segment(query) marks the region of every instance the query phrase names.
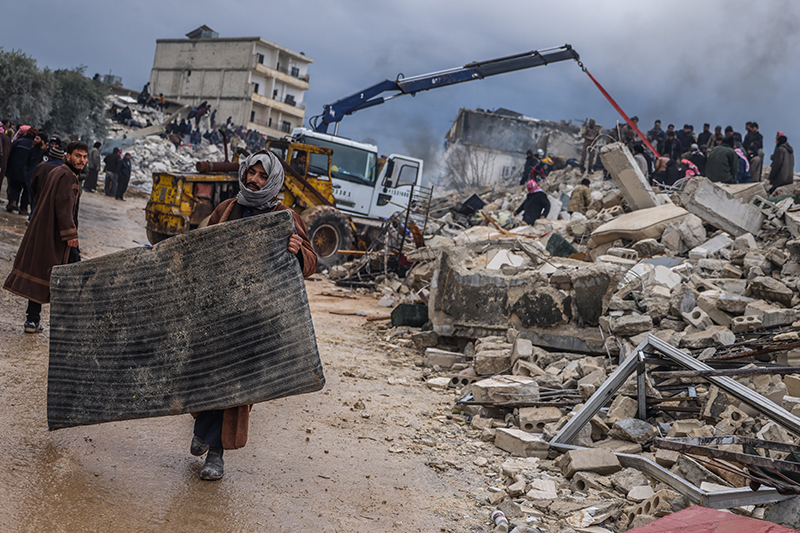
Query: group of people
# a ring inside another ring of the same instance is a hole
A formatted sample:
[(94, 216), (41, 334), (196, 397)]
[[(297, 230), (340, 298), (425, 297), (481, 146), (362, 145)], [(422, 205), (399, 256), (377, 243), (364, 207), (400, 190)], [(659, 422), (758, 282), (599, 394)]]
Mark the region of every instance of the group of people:
[(150, 94), (150, 83), (147, 82), (137, 97), (137, 103), (143, 106), (160, 109), (163, 112), (167, 105), (164, 94), (160, 93), (158, 98)]
[[(610, 133), (611, 140), (622, 142), (628, 146), (644, 175), (648, 177), (652, 185), (671, 186), (681, 178), (702, 175), (715, 182), (730, 183), (745, 183), (764, 179), (762, 171), (766, 155), (763, 137), (756, 121), (745, 123), (746, 133), (744, 137), (731, 126), (716, 126), (712, 134), (710, 123), (704, 123), (702, 132), (696, 135), (693, 124), (684, 124), (680, 130), (670, 123), (663, 131), (661, 120), (656, 120), (653, 127), (645, 135), (650, 147), (644, 143), (627, 123), (612, 129)], [(770, 173), (765, 177), (770, 194), (778, 187), (792, 183), (794, 167), (793, 149), (788, 143), (784, 132), (778, 132), (771, 158)], [(580, 167), (583, 172), (591, 172), (594, 168), (594, 158), (601, 127), (591, 118), (582, 131), (583, 146)], [(638, 118), (634, 116), (630, 120), (638, 126)], [(651, 151), (650, 146), (658, 153), (658, 157)]]

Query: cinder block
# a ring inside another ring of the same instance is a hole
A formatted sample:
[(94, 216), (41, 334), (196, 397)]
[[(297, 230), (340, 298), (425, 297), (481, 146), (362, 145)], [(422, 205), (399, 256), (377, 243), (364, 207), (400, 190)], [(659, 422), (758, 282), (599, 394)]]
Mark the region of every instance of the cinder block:
[(795, 374), (791, 374), (784, 377), (783, 381), (786, 386), (787, 390), (789, 396), (800, 397), (800, 375)]
[(564, 454), (559, 460), (559, 465), (564, 476), (570, 478), (577, 472), (581, 472), (588, 471), (603, 475), (608, 475), (620, 471), (622, 468), (616, 456), (612, 451), (605, 449), (581, 448), (582, 449), (571, 450)]
[(475, 401), (482, 402), (501, 402), (505, 401), (528, 402), (538, 401), (539, 397), (539, 386), (533, 379), (521, 376), (513, 376), (513, 379), (507, 379), (501, 376), (494, 378), (483, 379), (472, 384), (472, 390)]
[(475, 372), (479, 375), (493, 375), (502, 372), (511, 368), (511, 355), (509, 351), (502, 350), (500, 351), (481, 351), (476, 354), (474, 364)]
[(563, 416), (562, 412), (556, 407), (526, 407), (524, 408), (519, 408), (519, 425), (521, 429), (527, 432), (540, 433), (544, 430), (544, 426), (549, 423), (560, 421)]
[(542, 439), (536, 436), (518, 429), (508, 428), (497, 428), (495, 436), (495, 446), (516, 456), (527, 457), (536, 457), (542, 459), (546, 459), (549, 452), (549, 444)]
[(464, 355), (459, 353), (442, 350), (434, 348), (426, 348), (423, 360), (423, 366), (430, 368), (437, 365), (444, 369), (449, 369), (455, 364), (460, 363), (464, 363), (466, 359)]
[(615, 256), (630, 260), (637, 261), (639, 259), (637, 251), (629, 248), (624, 248), (612, 247), (607, 251), (607, 255)]
[(683, 318), (691, 325), (698, 329), (705, 329), (714, 325), (708, 314), (699, 307), (695, 307), (693, 310), (687, 313), (682, 313)]
[(746, 315), (742, 316), (734, 317), (732, 326), (731, 328), (734, 333), (739, 333), (761, 328), (763, 324), (760, 318), (752, 315)]

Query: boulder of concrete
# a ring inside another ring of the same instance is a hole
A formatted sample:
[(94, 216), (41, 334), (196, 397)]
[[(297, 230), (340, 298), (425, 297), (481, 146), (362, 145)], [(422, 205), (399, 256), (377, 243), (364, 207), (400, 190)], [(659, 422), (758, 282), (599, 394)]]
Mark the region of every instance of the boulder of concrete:
[(575, 294), (581, 296), (573, 299), (579, 325), (598, 326), (600, 317), (606, 313), (611, 298), (624, 274), (627, 269), (614, 266), (597, 264), (573, 270), (570, 274), (573, 289)]
[(463, 363), (467, 360), (464, 355), (459, 353), (433, 348), (426, 348), (423, 360), (423, 366), (430, 368), (437, 366), (444, 369), (450, 369), (454, 364)]
[(606, 145), (600, 149), (600, 157), (605, 168), (611, 176), (615, 184), (621, 191), (628, 205), (634, 210), (649, 208), (659, 206), (661, 202), (650, 186), (648, 178), (642, 172), (630, 151), (624, 144), (616, 142)]
[(626, 336), (632, 336), (640, 333), (652, 331), (653, 327), (653, 323), (652, 318), (648, 315), (627, 315), (614, 319), (611, 324), (612, 331), (615, 335)]
[(711, 224), (736, 237), (747, 233), (756, 234), (760, 231), (765, 217), (759, 208), (743, 202), (729, 193), (724, 189), (704, 177), (696, 177), (689, 181), (680, 195), (681, 203), (685, 209)]
[(514, 342), (511, 354), (511, 363), (513, 364), (520, 360), (534, 362), (534, 351), (533, 346), (530, 340), (518, 337)]
[(495, 446), (515, 456), (524, 457), (535, 457), (541, 459), (546, 459), (549, 452), (549, 444), (539, 437), (521, 430), (512, 428), (498, 428), (495, 435)]
[(558, 498), (556, 482), (549, 479), (535, 479), (531, 481), (528, 492), (526, 494), (526, 498), (531, 501), (544, 500), (554, 500)]
[(635, 250), (640, 258), (650, 257), (664, 254), (666, 250), (664, 246), (655, 239), (643, 239), (638, 241), (632, 245), (632, 249)]
[(800, 375), (794, 374), (791, 374), (784, 376), (783, 381), (787, 389), (788, 394), (793, 397), (797, 397), (800, 398)]
[(497, 351), (489, 350), (476, 353), (474, 365), (474, 369), (477, 375), (482, 376), (497, 374), (511, 368), (511, 353), (505, 350)]
[(563, 475), (567, 478), (571, 478), (575, 473), (587, 471), (603, 475), (610, 475), (623, 469), (613, 451), (605, 449), (581, 448), (583, 449), (570, 450), (559, 459), (559, 466)]
[(615, 422), (609, 432), (609, 437), (634, 442), (641, 445), (645, 445), (651, 443), (655, 438), (659, 436), (658, 430), (648, 422), (634, 418), (625, 418)]
[(680, 346), (685, 348), (696, 349), (711, 347), (722, 345), (727, 346), (735, 343), (735, 335), (726, 326), (713, 326), (705, 330), (687, 334), (681, 339)]
[(621, 419), (633, 417), (638, 413), (638, 402), (629, 396), (622, 395), (618, 395), (612, 402), (606, 418), (606, 423), (611, 424)]
[(727, 233), (722, 233), (694, 248), (689, 251), (689, 258), (699, 260), (699, 259), (710, 258), (714, 256), (723, 250), (731, 246), (734, 242)]
[(699, 307), (695, 307), (693, 310), (687, 313), (682, 313), (683, 319), (697, 329), (705, 329), (712, 326), (713, 324), (708, 314)]
[(666, 227), (675, 222), (679, 222), (689, 215), (688, 211), (671, 203), (646, 209), (642, 209), (621, 215), (598, 227), (592, 232), (589, 246), (591, 248), (620, 239), (638, 241), (645, 239), (661, 239)]
[(791, 498), (774, 504), (767, 508), (764, 515), (764, 520), (773, 523), (796, 529), (800, 529), (800, 496), (795, 496)]
[(624, 469), (610, 476), (613, 487), (622, 493), (627, 494), (633, 487), (640, 486), (645, 486), (649, 485), (648, 479), (638, 470), (634, 468), (624, 468)]

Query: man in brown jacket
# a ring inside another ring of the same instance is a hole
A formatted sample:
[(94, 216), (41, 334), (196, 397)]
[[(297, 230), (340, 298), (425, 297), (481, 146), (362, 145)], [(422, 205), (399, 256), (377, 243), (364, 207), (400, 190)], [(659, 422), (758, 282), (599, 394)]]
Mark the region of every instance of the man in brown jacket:
[(5, 281), (4, 288), (29, 300), (24, 331), (28, 333), (40, 333), (43, 329), (40, 323), (41, 307), (50, 302), (50, 275), (54, 266), (78, 261), (77, 200), (80, 186), (78, 176), (86, 165), (89, 147), (83, 142), (72, 142), (68, 144), (65, 164), (52, 170), (44, 181), (36, 208), (21, 242), (11, 273)]
[[(277, 197), (284, 182), (284, 170), (280, 160), (271, 151), (261, 151), (241, 160), (239, 171), (240, 191), (237, 197), (229, 199), (219, 204), (209, 219), (209, 225), (235, 220), (266, 213), (290, 209), (294, 221), (296, 234), (291, 235), (288, 241), (288, 251), (296, 255), (304, 276), (308, 277), (316, 272), (317, 258), (307, 234), (306, 228), (299, 215), (279, 201)], [(193, 455), (198, 456), (208, 453), (200, 474), (202, 480), (219, 480), (224, 474), (223, 449), (239, 449), (246, 444), (251, 404), (222, 410), (207, 411), (195, 414), (194, 434), (190, 450)]]

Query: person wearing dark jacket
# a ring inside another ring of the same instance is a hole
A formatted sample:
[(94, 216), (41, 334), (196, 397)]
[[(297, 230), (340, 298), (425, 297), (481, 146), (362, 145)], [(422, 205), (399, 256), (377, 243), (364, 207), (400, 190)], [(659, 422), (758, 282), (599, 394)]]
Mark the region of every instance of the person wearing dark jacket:
[(6, 175), (6, 170), (11, 148), (11, 139), (5, 132), (2, 122), (0, 122), (0, 189), (2, 186), (2, 182)]
[(743, 142), (745, 152), (751, 151), (754, 153), (758, 154), (759, 150), (763, 149), (763, 135), (758, 131), (759, 125), (755, 122), (750, 122), (750, 129)]
[(95, 142), (93, 147), (89, 154), (87, 166), (88, 176), (83, 185), (84, 190), (88, 192), (95, 192), (96, 190), (101, 161), (99, 149), (102, 146), (100, 142)]
[(538, 160), (533, 156), (533, 152), (529, 149), (526, 153), (526, 158), (523, 170), (521, 176), (520, 185), (524, 185), (530, 178), (530, 174), (533, 169), (538, 162)]
[[(6, 173), (8, 179), (7, 194), (9, 203), (6, 208), (8, 212), (20, 211), (19, 203), (21, 194), (25, 188), (25, 176), (27, 172), (27, 163), (29, 154), (32, 147), (34, 138), (38, 135), (38, 129), (25, 126), (21, 126), (18, 138), (12, 142)], [(26, 209), (25, 215), (28, 214)]]
[(700, 146), (708, 145), (707, 144), (712, 135), (710, 131), (710, 124), (706, 123), (703, 126), (703, 131), (698, 135), (697, 140), (697, 144)]
[[(34, 137), (33, 143), (27, 158), (25, 174), (25, 182), (19, 205), (19, 214), (24, 216), (29, 214), (28, 208), (30, 205), (30, 212), (32, 212), (35, 204), (35, 199), (31, 187), (31, 178), (35, 168), (42, 162), (49, 160), (48, 155), (49, 146), (46, 141), (47, 137), (46, 132), (40, 131), (38, 135)], [(60, 137), (58, 137), (58, 145), (60, 149)]]
[(123, 196), (127, 189), (131, 173), (131, 153), (125, 153), (124, 157), (120, 160), (117, 173), (117, 182), (115, 199), (125, 201)]
[(707, 159), (706, 166), (706, 175), (712, 182), (731, 183), (736, 183), (737, 176), (739, 171), (739, 158), (733, 148), (734, 144), (734, 140), (732, 136), (728, 136), (723, 139), (722, 143), (712, 150)]
[(523, 220), (530, 225), (534, 225), (537, 220), (546, 216), (550, 209), (550, 202), (545, 192), (539, 186), (535, 179), (530, 179), (526, 184), (528, 193), (522, 204), (515, 210), (514, 214), (517, 215), (524, 210)]
[(674, 132), (667, 132), (666, 138), (660, 151), (661, 155), (669, 157), (675, 161), (679, 161), (683, 151), (681, 141), (676, 137)]
[(787, 143), (787, 137), (779, 131), (776, 139), (776, 147), (772, 157), (772, 163), (770, 172), (768, 178), (771, 187), (769, 191), (770, 195), (779, 187), (793, 183), (794, 161), (793, 148)]
[(117, 178), (116, 173), (118, 169), (121, 157), (119, 148), (115, 147), (112, 153), (108, 155), (104, 158), (105, 168), (105, 176), (104, 191), (106, 196), (114, 196)]

